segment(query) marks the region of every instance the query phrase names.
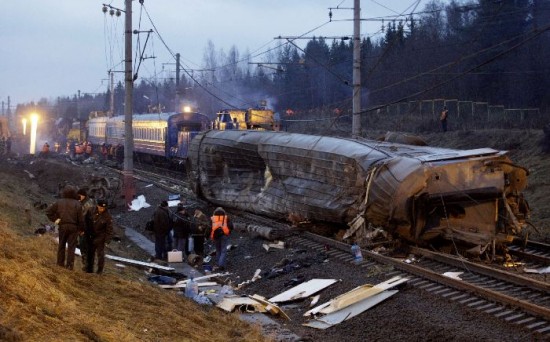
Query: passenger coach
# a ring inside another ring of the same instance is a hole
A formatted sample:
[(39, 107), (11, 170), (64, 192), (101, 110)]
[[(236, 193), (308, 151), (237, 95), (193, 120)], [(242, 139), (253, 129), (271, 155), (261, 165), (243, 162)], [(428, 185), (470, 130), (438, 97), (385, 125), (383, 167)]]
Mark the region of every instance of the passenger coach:
[[(206, 116), (199, 113), (154, 113), (152, 114), (134, 114), (132, 124), (134, 140), (134, 151), (137, 153), (170, 160), (183, 160), (187, 158), (189, 144), (194, 136), (210, 127), (210, 121)], [(97, 147), (103, 144), (114, 146), (124, 146), (125, 116), (117, 116), (112, 118), (104, 117), (91, 118), (88, 122), (88, 140)]]

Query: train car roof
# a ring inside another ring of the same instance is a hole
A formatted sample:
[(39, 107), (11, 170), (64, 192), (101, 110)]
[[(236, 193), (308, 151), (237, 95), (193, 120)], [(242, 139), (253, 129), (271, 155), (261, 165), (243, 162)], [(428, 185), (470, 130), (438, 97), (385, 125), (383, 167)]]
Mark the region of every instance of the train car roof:
[[(132, 118), (134, 122), (135, 121), (166, 121), (175, 116), (184, 115), (186, 114), (192, 116), (199, 115), (203, 116), (202, 114), (195, 112), (187, 113), (181, 112), (175, 113), (177, 112), (164, 112), (162, 113), (152, 113), (134, 114)], [(100, 122), (105, 121), (125, 121), (125, 115), (115, 116), (110, 118), (106, 117), (97, 117), (89, 120), (92, 121)]]

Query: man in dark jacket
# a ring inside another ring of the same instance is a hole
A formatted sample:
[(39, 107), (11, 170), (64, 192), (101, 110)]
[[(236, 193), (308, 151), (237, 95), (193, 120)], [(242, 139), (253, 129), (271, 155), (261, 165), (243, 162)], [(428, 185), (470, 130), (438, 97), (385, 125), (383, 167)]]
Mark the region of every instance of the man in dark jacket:
[[(57, 201), (46, 210), (47, 217), (53, 222), (59, 223), (59, 244), (57, 254), (57, 265), (68, 268), (67, 269), (72, 270), (74, 266), (75, 250), (79, 234), (84, 231), (85, 224), (82, 213), (82, 208), (80, 203), (76, 198), (76, 190), (71, 186), (65, 186), (62, 192), (62, 198)], [(65, 259), (65, 252), (67, 244), (67, 255)]]
[(90, 263), (90, 260), (93, 260), (93, 254), (90, 254), (89, 251), (92, 247), (92, 238), (93, 232), (92, 217), (92, 213), (96, 205), (95, 200), (89, 197), (85, 189), (83, 187), (77, 191), (78, 198), (81, 204), (82, 208), (83, 216), (85, 223), (85, 228), (84, 232), (80, 234), (78, 242), (81, 254), (82, 266), (83, 264), (82, 270), (89, 273), (93, 273), (93, 262)]
[(155, 258), (162, 260), (167, 260), (167, 236), (170, 231), (172, 226), (172, 222), (171, 213), (169, 212), (168, 205), (167, 201), (162, 201), (155, 211), (153, 216), (154, 224), (155, 246)]
[(90, 252), (89, 267), (93, 273), (94, 259), (96, 255), (98, 260), (97, 265), (97, 274), (101, 274), (103, 272), (105, 263), (105, 245), (110, 243), (113, 236), (113, 231), (112, 218), (110, 214), (107, 210), (107, 202), (104, 200), (98, 200), (97, 205), (92, 214), (92, 243)]
[(180, 251), (186, 252), (186, 245), (190, 230), (190, 218), (188, 213), (186, 209), (182, 203), (178, 203), (177, 210), (174, 216), (174, 222), (173, 226), (174, 238), (174, 247)]

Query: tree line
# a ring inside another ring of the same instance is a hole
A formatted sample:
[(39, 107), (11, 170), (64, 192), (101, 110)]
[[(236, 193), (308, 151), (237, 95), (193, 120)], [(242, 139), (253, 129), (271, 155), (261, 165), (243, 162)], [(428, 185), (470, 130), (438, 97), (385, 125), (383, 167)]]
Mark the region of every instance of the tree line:
[[(401, 102), (434, 99), (457, 99), (467, 101), (488, 102), (512, 108), (538, 108), (543, 112), (548, 112), (550, 101), (550, 70), (547, 65), (550, 58), (550, 0), (478, 0), (445, 2), (434, 0), (415, 13), (381, 24), (382, 36), (361, 36), (361, 75), (363, 112), (368, 115), (369, 109)], [(205, 49), (201, 71), (184, 70), (177, 90), (175, 78), (159, 80), (140, 79), (135, 82), (133, 112), (175, 111), (176, 90), (184, 103), (192, 106), (212, 118), (219, 109), (231, 107), (244, 108), (257, 106), (261, 100), (266, 100), (269, 106), (283, 115), (298, 112), (350, 112), (352, 100), (352, 72), (353, 40), (314, 37), (302, 48), (294, 41), (281, 41), (278, 47), (255, 56), (248, 52), (242, 55), (234, 45), (227, 53), (217, 49), (210, 40)], [(23, 110), (29, 106), (40, 107), (55, 117), (84, 118), (92, 111), (109, 111), (110, 94), (108, 90), (105, 94), (83, 94), (78, 97), (60, 97), (53, 102), (45, 99), (36, 103), (20, 104), (16, 110)], [(114, 89), (114, 115), (123, 115), (124, 85), (120, 81)]]

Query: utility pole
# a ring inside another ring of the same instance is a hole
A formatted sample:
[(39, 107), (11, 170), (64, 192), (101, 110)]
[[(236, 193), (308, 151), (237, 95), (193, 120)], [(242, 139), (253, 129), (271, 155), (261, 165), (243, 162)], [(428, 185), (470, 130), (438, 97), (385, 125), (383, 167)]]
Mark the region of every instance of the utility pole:
[(180, 54), (176, 52), (176, 87), (175, 106), (175, 111), (176, 113), (180, 112), (180, 90), (179, 85), (180, 87), (179, 81), (180, 83)]
[(83, 125), (80, 110), (80, 90), (77, 91), (76, 104), (77, 117), (79, 124), (79, 139), (81, 143), (83, 140)]
[(8, 96), (7, 101), (7, 116), (8, 128), (9, 126), (11, 131), (12, 130), (15, 128), (15, 123), (11, 122), (11, 100), (10, 96)]
[(129, 205), (133, 201), (135, 193), (133, 174), (133, 160), (134, 146), (132, 124), (133, 104), (133, 86), (132, 63), (132, 0), (125, 0), (125, 106), (124, 110), (125, 116), (125, 133), (124, 156), (123, 182), (124, 186), (124, 192), (126, 204)]
[(354, 24), (353, 47), (353, 97), (352, 108), (353, 112), (352, 121), (352, 138), (358, 138), (361, 134), (361, 71), (360, 67), (361, 63), (360, 19), (360, 0), (354, 0)]
[(113, 117), (114, 115), (114, 72), (111, 70), (109, 70), (110, 78), (110, 102), (109, 117)]

